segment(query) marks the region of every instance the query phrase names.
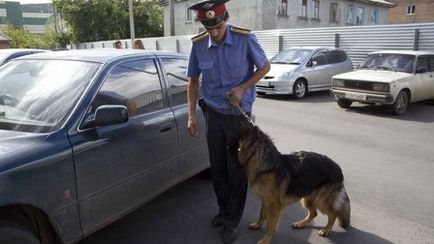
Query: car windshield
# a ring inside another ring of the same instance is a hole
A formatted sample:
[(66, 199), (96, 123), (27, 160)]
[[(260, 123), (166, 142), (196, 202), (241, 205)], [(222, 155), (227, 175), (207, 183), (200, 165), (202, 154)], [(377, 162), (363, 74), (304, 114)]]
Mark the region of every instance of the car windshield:
[(48, 132), (65, 119), (75, 105), (96, 72), (100, 65), (95, 63), (77, 61), (57, 60), (16, 60), (0, 68), (0, 129), (33, 132)]
[(287, 50), (281, 51), (270, 60), (271, 63), (278, 64), (299, 64), (308, 57), (312, 50), (306, 49), (289, 49), (291, 50)]
[(360, 67), (362, 69), (370, 69), (379, 70), (377, 69), (385, 70), (389, 70), (398, 72), (413, 73), (415, 56), (414, 55), (398, 54), (386, 54), (381, 53), (377, 54), (372, 54), (367, 57)]

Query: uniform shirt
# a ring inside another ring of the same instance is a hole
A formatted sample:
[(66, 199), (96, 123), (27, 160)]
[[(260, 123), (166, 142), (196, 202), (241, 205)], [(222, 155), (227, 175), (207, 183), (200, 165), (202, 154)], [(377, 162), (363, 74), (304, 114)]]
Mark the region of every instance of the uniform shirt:
[[(224, 114), (237, 114), (237, 112), (230, 104), (226, 96), (227, 92), (245, 82), (254, 73), (254, 66), (261, 69), (268, 61), (268, 60), (263, 50), (257, 41), (256, 36), (248, 31), (238, 28), (228, 24), (225, 39), (223, 43), (218, 46), (207, 33), (203, 33), (194, 38), (192, 48), (190, 53), (189, 62), (187, 73), (188, 77), (199, 77), (202, 73), (202, 93), (205, 104), (214, 110)], [(255, 99), (256, 93), (255, 86), (245, 92), (241, 100), (241, 105), (244, 111), (248, 113), (252, 111), (252, 105)]]

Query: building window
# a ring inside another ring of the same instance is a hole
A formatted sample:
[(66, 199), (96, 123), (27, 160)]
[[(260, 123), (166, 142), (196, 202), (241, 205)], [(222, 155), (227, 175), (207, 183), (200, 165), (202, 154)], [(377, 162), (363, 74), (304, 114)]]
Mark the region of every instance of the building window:
[(378, 9), (374, 9), (372, 12), (371, 20), (372, 24), (378, 24), (379, 20), (379, 11)]
[(364, 23), (364, 8), (358, 7), (357, 9), (357, 13), (356, 24), (359, 25), (363, 25)]
[(406, 15), (413, 15), (415, 14), (416, 6), (414, 4), (410, 4), (408, 5), (407, 6)]
[(191, 5), (187, 4), (185, 9), (186, 11), (186, 20), (184, 20), (188, 23), (192, 22), (193, 18), (193, 11), (188, 9), (190, 6)]
[(313, 18), (315, 19), (319, 19), (319, 12), (320, 4), (320, 0), (313, 0)]
[(278, 8), (278, 16), (285, 16), (289, 15), (287, 13), (287, 0), (281, 0), (279, 5)]
[(331, 3), (330, 6), (330, 22), (335, 22), (335, 23), (339, 22), (338, 7), (338, 3)]
[(300, 12), (300, 17), (308, 18), (307, 17), (307, 0), (300, 0), (301, 5)]
[(349, 6), (348, 10), (347, 23), (348, 24), (354, 24), (354, 6)]

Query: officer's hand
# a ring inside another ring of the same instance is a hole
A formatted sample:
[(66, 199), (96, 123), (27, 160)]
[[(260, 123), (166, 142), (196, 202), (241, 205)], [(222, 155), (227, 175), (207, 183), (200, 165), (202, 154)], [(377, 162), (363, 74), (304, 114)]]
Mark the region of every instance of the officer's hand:
[(190, 116), (188, 119), (188, 129), (191, 135), (192, 136), (196, 138), (199, 137), (199, 130), (197, 128), (197, 122), (195, 117)]
[(242, 97), (244, 93), (244, 90), (239, 87), (234, 87), (236, 88), (233, 88), (226, 94), (229, 101), (232, 106), (239, 106)]

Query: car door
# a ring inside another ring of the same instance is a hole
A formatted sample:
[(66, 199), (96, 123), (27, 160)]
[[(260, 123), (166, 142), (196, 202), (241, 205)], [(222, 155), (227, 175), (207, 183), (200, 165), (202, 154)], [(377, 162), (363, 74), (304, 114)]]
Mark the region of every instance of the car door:
[(414, 79), (409, 81), (411, 86), (412, 92), (412, 101), (414, 102), (429, 99), (433, 97), (434, 87), (434, 82), (433, 73), (430, 69), (429, 60), (429, 56), (425, 55), (422, 55), (417, 58), (416, 71)]
[(327, 59), (327, 50), (322, 49), (316, 52), (308, 63), (304, 75), (308, 82), (308, 89), (311, 91), (320, 90), (330, 86), (330, 82), (331, 77), (329, 69), (330, 66)]
[(128, 108), (129, 120), (124, 123), (79, 131), (76, 135), (71, 136), (76, 167), (77, 191), (80, 218), (83, 232), (89, 233), (115, 220), (134, 208), (165, 190), (176, 182), (177, 142), (177, 135), (175, 122), (173, 114), (165, 101), (157, 67), (154, 59), (144, 59), (119, 64), (110, 71), (88, 109), (88, 117), (92, 115), (98, 106), (108, 104), (124, 105)]
[(178, 149), (179, 147), (179, 153), (178, 176), (181, 181), (195, 174), (208, 167), (209, 167), (206, 139), (206, 134), (205, 119), (202, 112), (198, 106), (196, 113), (200, 133), (199, 138), (195, 138), (190, 135), (187, 127), (188, 115), (187, 92), (187, 77), (186, 72), (188, 61), (186, 58), (177, 56), (162, 56), (160, 59), (163, 69), (167, 86), (169, 99), (170, 100), (177, 125), (179, 140)]

